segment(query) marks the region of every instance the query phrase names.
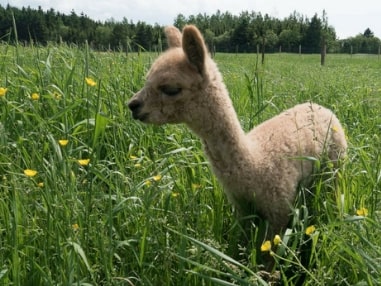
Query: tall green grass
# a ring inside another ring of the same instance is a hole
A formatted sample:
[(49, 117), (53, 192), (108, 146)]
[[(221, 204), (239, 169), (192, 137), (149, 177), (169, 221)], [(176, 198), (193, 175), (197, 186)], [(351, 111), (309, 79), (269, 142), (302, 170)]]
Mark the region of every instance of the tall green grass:
[[(132, 120), (125, 103), (144, 83), (144, 74), (157, 54), (96, 53), (87, 48), (62, 46), (34, 47), (13, 46), (2, 44), (0, 48), (0, 86), (8, 90), (0, 100), (0, 283), (8, 285), (253, 285), (266, 283), (257, 274), (260, 268), (255, 261), (255, 248), (248, 248), (240, 242), (241, 231), (221, 188), (212, 174), (202, 152), (200, 141), (183, 126), (148, 127)], [(381, 62), (375, 57), (328, 56), (326, 66), (320, 67), (318, 57), (311, 55), (268, 55), (264, 66), (256, 65), (256, 55), (239, 55), (217, 54), (216, 58), (245, 130), (297, 103), (312, 100), (334, 110), (346, 128), (349, 144), (348, 156), (337, 174), (329, 168), (318, 171), (313, 189), (316, 194), (308, 204), (301, 195), (294, 207), (294, 218), (280, 245), (272, 249), (280, 281), (286, 285), (293, 285), (303, 278), (306, 285), (360, 284), (377, 285), (381, 276), (380, 182), (381, 178), (380, 131), (381, 83), (380, 74)], [(304, 245), (309, 245), (309, 261), (302, 261)], [(310, 236), (304, 234), (306, 227), (312, 224), (317, 228)], [(32, 178), (23, 173), (27, 168), (38, 172)], [(79, 159), (89, 159), (89, 165), (80, 165)], [(96, 84), (89, 86), (84, 78), (91, 78)], [(62, 146), (59, 140), (67, 140), (67, 146)], [(367, 215), (356, 212), (367, 208)]]

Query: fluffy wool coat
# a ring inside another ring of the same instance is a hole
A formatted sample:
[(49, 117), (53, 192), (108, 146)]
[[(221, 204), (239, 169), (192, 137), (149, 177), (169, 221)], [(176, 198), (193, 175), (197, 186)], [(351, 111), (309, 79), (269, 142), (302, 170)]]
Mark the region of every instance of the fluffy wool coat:
[(228, 93), (216, 64), (209, 56), (202, 36), (196, 26), (185, 26), (182, 33), (176, 27), (166, 27), (166, 33), (169, 49), (154, 62), (147, 75), (145, 86), (130, 99), (129, 106), (134, 118), (146, 123), (158, 124), (173, 123), (184, 123), (201, 138), (207, 156), (214, 172), (223, 186), (228, 198), (242, 216), (256, 214), (269, 222), (271, 233), (280, 233), (288, 224), (290, 209), (295, 199), (299, 184), (310, 178), (313, 172), (313, 162), (307, 158), (321, 158), (325, 155), (329, 160), (336, 161), (345, 153), (347, 145), (343, 129), (337, 117), (328, 109), (313, 103), (300, 104), (264, 122), (246, 134), (240, 124)]

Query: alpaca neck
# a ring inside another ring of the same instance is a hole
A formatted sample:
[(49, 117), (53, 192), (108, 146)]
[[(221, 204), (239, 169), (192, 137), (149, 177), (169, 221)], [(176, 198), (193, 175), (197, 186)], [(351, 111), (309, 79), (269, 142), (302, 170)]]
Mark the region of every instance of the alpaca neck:
[(209, 102), (210, 109), (205, 113), (205, 117), (196, 124), (189, 124), (190, 128), (200, 137), (203, 143), (205, 152), (214, 170), (221, 175), (232, 174), (232, 169), (238, 169), (237, 164), (245, 164), (249, 156), (249, 148), (246, 136), (241, 126), (227, 92), (224, 87), (219, 91), (223, 93), (211, 97), (211, 99), (216, 98), (215, 102)]

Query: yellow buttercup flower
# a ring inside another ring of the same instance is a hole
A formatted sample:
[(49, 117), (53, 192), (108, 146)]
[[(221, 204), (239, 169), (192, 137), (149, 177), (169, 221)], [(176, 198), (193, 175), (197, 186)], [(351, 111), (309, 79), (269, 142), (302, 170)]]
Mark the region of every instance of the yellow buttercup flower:
[(6, 95), (8, 89), (6, 88), (0, 87), (0, 97), (2, 97)]
[(61, 99), (62, 97), (63, 96), (59, 93), (58, 92), (54, 92), (53, 95), (53, 97), (57, 100)]
[(368, 209), (363, 207), (361, 208), (356, 211), (356, 214), (359, 216), (364, 216), (364, 217), (368, 215)]
[(263, 252), (267, 252), (271, 250), (271, 242), (268, 240), (264, 242), (261, 246), (261, 251)]
[(92, 87), (95, 86), (96, 86), (96, 82), (92, 79), (88, 77), (86, 77), (85, 80), (87, 85)]
[(86, 166), (89, 165), (90, 161), (90, 159), (80, 159), (76, 161), (82, 166)]
[(178, 192), (175, 192), (171, 193), (171, 195), (174, 199), (175, 198), (179, 196), (179, 193)]
[(274, 245), (277, 245), (281, 243), (282, 241), (280, 236), (279, 235), (275, 235), (274, 239), (273, 240)]
[(194, 189), (195, 190), (200, 188), (202, 186), (199, 184), (192, 183), (191, 187), (192, 185), (192, 189)]
[(43, 188), (44, 187), (44, 183), (43, 182), (39, 182), (37, 185), (38, 187)]
[(37, 93), (32, 93), (31, 95), (31, 99), (34, 100), (38, 100), (40, 97), (41, 96)]
[(162, 177), (159, 173), (158, 175), (154, 176), (153, 179), (155, 181), (160, 181)]
[(72, 228), (75, 232), (76, 231), (79, 229), (79, 225), (76, 223), (74, 224), (72, 224)]
[(305, 234), (311, 236), (309, 235), (313, 235), (311, 234), (314, 233), (316, 229), (314, 225), (310, 225), (312, 226), (307, 227), (305, 231)]
[(65, 147), (68, 143), (69, 141), (65, 139), (60, 139), (62, 140), (58, 140), (59, 145), (63, 147)]
[(30, 169), (25, 169), (24, 172), (25, 175), (29, 177), (35, 177), (33, 176), (37, 175), (38, 172), (36, 170)]

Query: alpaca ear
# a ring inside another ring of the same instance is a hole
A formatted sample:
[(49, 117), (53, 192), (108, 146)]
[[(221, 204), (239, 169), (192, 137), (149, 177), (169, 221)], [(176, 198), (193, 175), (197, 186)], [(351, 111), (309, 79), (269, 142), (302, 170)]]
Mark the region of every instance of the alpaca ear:
[(183, 36), (182, 43), (183, 49), (189, 61), (194, 65), (195, 65), (198, 70), (202, 75), (204, 71), (205, 59), (207, 53), (207, 49), (205, 45), (204, 40), (199, 30), (195, 26), (191, 25), (186, 25), (183, 30)]
[(181, 33), (176, 27), (172, 26), (167, 26), (165, 29), (165, 33), (167, 41), (169, 48), (172, 48), (181, 47)]

